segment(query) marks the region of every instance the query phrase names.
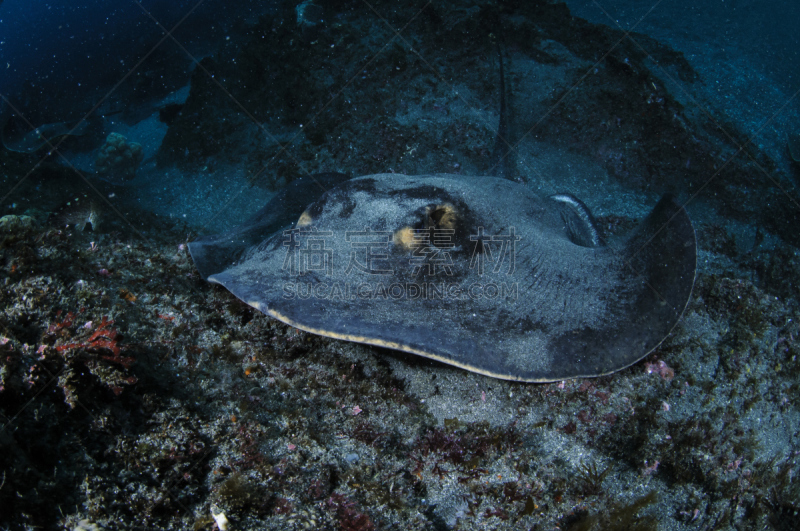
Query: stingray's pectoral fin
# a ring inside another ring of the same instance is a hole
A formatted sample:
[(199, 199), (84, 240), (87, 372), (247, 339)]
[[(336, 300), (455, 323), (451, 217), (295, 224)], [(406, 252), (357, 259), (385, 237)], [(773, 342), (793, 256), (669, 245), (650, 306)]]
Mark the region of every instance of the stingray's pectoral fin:
[(276, 194), (267, 205), (255, 213), (243, 224), (225, 233), (201, 236), (188, 244), (188, 249), (199, 272), (205, 278), (235, 265), (249, 249), (270, 236), (276, 231), (289, 225), (298, 218), (307, 206), (327, 190), (349, 179), (348, 174), (330, 172), (303, 176), (296, 179)]
[(621, 247), (623, 261), (620, 271), (620, 292), (628, 292), (615, 324), (605, 331), (609, 349), (616, 347), (616, 353), (607, 352), (606, 359), (622, 356), (623, 366), (634, 363), (655, 349), (669, 334), (678, 322), (689, 301), (694, 284), (696, 268), (696, 242), (694, 230), (686, 210), (669, 195), (665, 195)]
[(551, 340), (550, 348), (555, 359), (561, 360), (558, 374), (568, 374), (572, 376), (595, 376), (617, 371), (640, 360), (660, 344), (677, 324), (689, 300), (693, 288), (696, 268), (696, 243), (694, 230), (686, 211), (667, 194), (626, 241), (620, 246), (614, 245), (609, 250), (619, 259), (611, 304), (607, 321), (600, 326), (576, 330)]
[(664, 195), (652, 211), (628, 239), (624, 246), (625, 269), (634, 276), (645, 283), (643, 291), (637, 298), (636, 307), (632, 310), (651, 314), (651, 319), (662, 323), (666, 321), (677, 322), (688, 302), (694, 283), (696, 268), (696, 241), (694, 229), (684, 208), (676, 202), (671, 195)]

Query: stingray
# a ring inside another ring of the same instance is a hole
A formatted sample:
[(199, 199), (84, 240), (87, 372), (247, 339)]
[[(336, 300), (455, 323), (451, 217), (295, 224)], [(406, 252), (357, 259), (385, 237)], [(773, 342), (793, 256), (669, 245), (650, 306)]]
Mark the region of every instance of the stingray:
[(513, 180), (517, 173), (509, 141), (502, 54), (498, 46), (500, 78), (500, 118), (497, 141), (490, 162), (494, 176), (426, 175), (377, 174), (351, 179), (346, 174), (330, 173), (301, 177), (290, 184), (240, 227), (219, 235), (199, 237), (188, 246), (199, 273), (210, 282), (221, 285), (245, 303), (282, 322), (314, 334), (407, 352), (496, 378), (529, 382), (545, 382), (610, 374), (639, 361), (659, 345), (679, 321), (691, 295), (696, 271), (696, 235), (686, 211), (667, 194), (635, 230), (607, 246), (587, 205), (569, 193), (543, 198)]
[(407, 352), (496, 378), (534, 383), (604, 375), (632, 365), (653, 350), (674, 328), (686, 306), (694, 283), (696, 264), (696, 236), (686, 211), (670, 196), (664, 196), (636, 229), (606, 245), (587, 206), (567, 193), (543, 199), (522, 184), (491, 176), (377, 174), (350, 179), (338, 173), (300, 178), (240, 227), (224, 234), (198, 238), (188, 246), (198, 270), (208, 281), (223, 286), (247, 304), (276, 319), (310, 333)]
[(67, 136), (82, 136), (87, 134), (90, 124), (86, 119), (78, 122), (64, 122), (46, 123), (32, 129), (20, 119), (16, 119), (4, 100), (0, 98), (0, 142), (6, 150), (21, 153), (34, 153), (47, 146), (55, 144), (60, 137)]
[(0, 141), (7, 150), (20, 153), (35, 153), (46, 146), (55, 144), (58, 138), (65, 136), (82, 136), (87, 133), (89, 126), (88, 121), (84, 120), (76, 124), (72, 122), (61, 122), (44, 124), (32, 130), (22, 125), (14, 123), (9, 126), (9, 121), (0, 125)]

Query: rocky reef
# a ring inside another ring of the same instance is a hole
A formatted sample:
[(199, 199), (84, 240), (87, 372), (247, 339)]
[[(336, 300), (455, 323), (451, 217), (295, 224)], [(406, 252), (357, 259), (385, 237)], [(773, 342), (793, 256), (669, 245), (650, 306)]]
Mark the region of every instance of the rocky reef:
[(143, 158), (143, 153), (142, 146), (135, 142), (128, 142), (126, 138), (120, 134), (112, 132), (108, 136), (105, 142), (101, 147), (95, 161), (95, 165), (96, 171), (100, 174), (113, 174), (116, 179), (121, 180), (127, 180), (135, 177), (137, 169)]

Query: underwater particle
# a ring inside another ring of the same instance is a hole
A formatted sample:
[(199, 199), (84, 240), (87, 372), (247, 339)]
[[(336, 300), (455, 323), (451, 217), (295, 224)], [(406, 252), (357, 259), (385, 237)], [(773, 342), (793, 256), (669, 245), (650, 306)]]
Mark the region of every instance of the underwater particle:
[(133, 142), (129, 143), (123, 135), (111, 132), (108, 136), (105, 143), (100, 149), (99, 153), (95, 161), (95, 169), (100, 174), (112, 174), (116, 178), (120, 178), (126, 180), (135, 177), (137, 169), (143, 158), (143, 150), (140, 144)]

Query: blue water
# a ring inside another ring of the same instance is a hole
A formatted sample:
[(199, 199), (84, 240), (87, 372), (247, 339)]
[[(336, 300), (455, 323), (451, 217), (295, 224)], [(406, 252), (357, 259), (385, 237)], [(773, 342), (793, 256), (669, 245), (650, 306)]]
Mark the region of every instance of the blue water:
[[(88, 117), (102, 122), (95, 129), (94, 149), (67, 154), (74, 168), (91, 176), (97, 151), (108, 132), (117, 132), (144, 146), (145, 155), (136, 181), (129, 184), (127, 197), (137, 196), (138, 205), (163, 215), (187, 219), (192, 225), (217, 213), (219, 202), (230, 207), (220, 220), (228, 224), (240, 221), (272, 192), (250, 188), (251, 199), (240, 198), (248, 182), (240, 166), (181, 179), (174, 168), (155, 168), (154, 159), (167, 128), (153, 118), (158, 107), (187, 100), (190, 78), (199, 59), (246, 42), (247, 31), (262, 15), (273, 16), (279, 11), (276, 4), (251, 1), (232, 4), (220, 0), (127, 2), (101, 1), (84, 3), (7, 0), (0, 6), (0, 65), (5, 65), (0, 78), (4, 121), (16, 110), (24, 117), (23, 129), (61, 121), (73, 123)], [(779, 2), (695, 2), (687, 8), (674, 2), (590, 2), (574, 0), (568, 3), (575, 15), (614, 28), (644, 33), (683, 53), (701, 79), (690, 87), (674, 86), (668, 73), (663, 82), (677, 100), (704, 113), (719, 113), (780, 164), (785, 164), (785, 140), (799, 111), (795, 91), (800, 88), (798, 42), (793, 28), (800, 15), (796, 5)], [(427, 169), (423, 163), (414, 168), (416, 172), (462, 170), (464, 163)], [(358, 167), (319, 167), (303, 171), (358, 171)], [(300, 123), (281, 133), (291, 139), (302, 132)], [(542, 192), (560, 191), (537, 178)], [(609, 203), (609, 194), (597, 194), (596, 203)], [(536, 174), (546, 171), (529, 165), (524, 171)], [(120, 184), (114, 176), (105, 175), (98, 178)], [(334, 8), (327, 11), (329, 21), (336, 17)]]
[[(751, 0), (702, 1), (687, 3), (666, 1), (650, 2), (639, 0), (613, 0), (601, 2), (582, 0), (569, 0), (568, 4), (574, 14), (591, 21), (647, 34), (674, 44), (676, 48), (699, 60), (699, 55), (708, 56), (711, 49), (744, 59), (767, 76), (769, 81), (781, 84), (789, 93), (800, 87), (800, 51), (797, 33), (797, 24), (800, 19), (800, 4), (778, 0), (757, 1)], [(717, 67), (721, 66), (717, 58)]]
[[(255, 2), (237, 2), (233, 5), (219, 0), (212, 0), (199, 3), (185, 0), (167, 1), (120, 2), (112, 0), (99, 0), (86, 2), (6, 0), (0, 7), (0, 63), (3, 75), (0, 79), (0, 92), (33, 123), (54, 122), (83, 116), (106, 95), (121, 106), (129, 103), (118, 97), (121, 92), (134, 101), (162, 96), (184, 85), (193, 60), (168, 40), (157, 46), (165, 38), (165, 31), (171, 30), (180, 22), (172, 35), (193, 55), (199, 57), (213, 50), (215, 45), (248, 17)], [(153, 80), (138, 90), (146, 90), (147, 94), (132, 93), (131, 82), (149, 72)], [(121, 82), (116, 94), (109, 92)]]

